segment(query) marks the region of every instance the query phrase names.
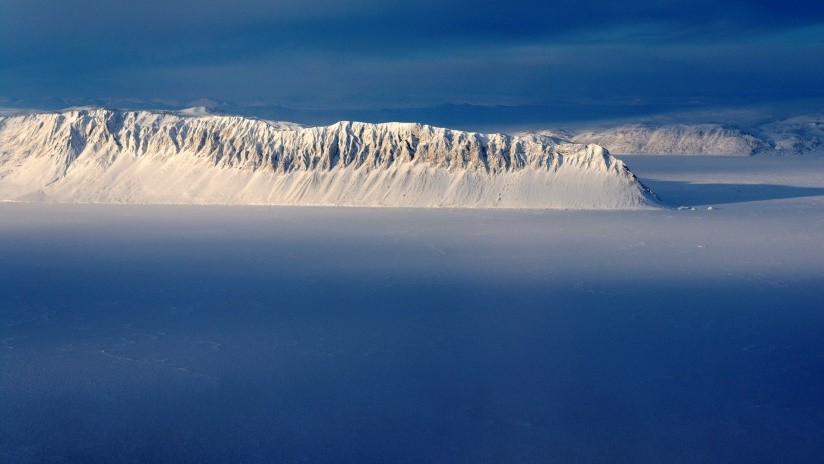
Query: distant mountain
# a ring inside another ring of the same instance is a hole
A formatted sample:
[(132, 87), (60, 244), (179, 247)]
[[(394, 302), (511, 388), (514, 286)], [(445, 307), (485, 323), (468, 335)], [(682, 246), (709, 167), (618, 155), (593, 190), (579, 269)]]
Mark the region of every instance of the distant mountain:
[(677, 125), (662, 127), (651, 127), (639, 125), (626, 126), (602, 131), (586, 131), (573, 135), (572, 140), (583, 143), (596, 143), (606, 147), (611, 151), (618, 154), (659, 154), (730, 155), (735, 154), (750, 155), (766, 151), (771, 148), (768, 143), (738, 128), (707, 124), (699, 125)]
[(672, 154), (695, 155), (755, 155), (763, 153), (773, 153), (783, 155), (802, 155), (807, 154), (824, 155), (824, 116), (803, 116), (761, 124), (750, 127), (739, 127), (732, 125), (710, 124), (674, 124), (666, 125), (644, 124), (631, 124), (597, 129), (557, 130), (536, 131), (540, 135), (549, 135), (579, 143), (593, 143), (603, 146), (614, 154)]
[(645, 207), (653, 203), (653, 196), (622, 163), (599, 146), (565, 142), (543, 135), (514, 136), (464, 132), (411, 123), (372, 124), (345, 121), (329, 126), (305, 128), (296, 124), (213, 114), (205, 106), (179, 111), (119, 111), (85, 106), (60, 112), (34, 113), (0, 117), (0, 200), (70, 202), (389, 206), (444, 207), (585, 208), (607, 209)]
[(799, 116), (762, 125), (758, 128), (771, 143), (775, 150), (780, 153), (793, 154), (800, 154), (811, 153), (824, 155), (824, 116)]
[(406, 106), (384, 106), (367, 105), (316, 107), (294, 106), (273, 102), (239, 102), (215, 100), (206, 98), (190, 101), (145, 100), (133, 99), (92, 99), (88, 98), (66, 99), (57, 98), (35, 99), (25, 99), (3, 98), (0, 94), (0, 107), (13, 108), (37, 108), (43, 110), (55, 111), (66, 108), (84, 106), (125, 108), (133, 110), (156, 110), (173, 111), (185, 107), (206, 107), (215, 113), (273, 120), (286, 120), (308, 125), (328, 125), (341, 120), (353, 120), (377, 123), (393, 121), (418, 122), (441, 127), (452, 127), (476, 131), (480, 128), (494, 132), (509, 128), (535, 124), (554, 125), (608, 118), (612, 119), (640, 117), (681, 108), (656, 105), (615, 105), (573, 102), (553, 104), (527, 104), (509, 105), (487, 104), (448, 103)]

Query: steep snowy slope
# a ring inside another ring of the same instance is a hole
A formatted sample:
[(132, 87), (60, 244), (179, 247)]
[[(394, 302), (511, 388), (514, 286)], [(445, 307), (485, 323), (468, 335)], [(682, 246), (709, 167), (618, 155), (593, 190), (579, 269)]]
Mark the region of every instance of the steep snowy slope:
[(633, 208), (649, 206), (652, 195), (623, 164), (597, 145), (557, 143), (555, 138), (537, 136), (519, 137), (470, 133), (415, 124), (374, 124), (343, 122), (325, 127), (302, 128), (296, 125), (236, 117), (208, 115), (200, 111), (177, 112), (124, 112), (93, 108), (83, 108), (57, 113), (40, 113), (0, 118), (0, 196), (1, 200), (72, 202), (238, 204), (570, 208)]

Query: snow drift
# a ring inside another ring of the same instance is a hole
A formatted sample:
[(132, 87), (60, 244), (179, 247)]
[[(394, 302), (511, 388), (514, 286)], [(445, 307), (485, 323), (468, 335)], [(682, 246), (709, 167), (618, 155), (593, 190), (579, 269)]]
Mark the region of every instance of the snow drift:
[(94, 108), (83, 108), (54, 113), (29, 114), (0, 118), (0, 200), (21, 201), (189, 204), (231, 204), (550, 208), (612, 209), (650, 206), (653, 196), (620, 160), (614, 158), (600, 146), (561, 142), (549, 137), (470, 133), (410, 123), (374, 124), (343, 122), (329, 126), (305, 128), (292, 124), (229, 116), (215, 116), (196, 111), (178, 112), (122, 111)]

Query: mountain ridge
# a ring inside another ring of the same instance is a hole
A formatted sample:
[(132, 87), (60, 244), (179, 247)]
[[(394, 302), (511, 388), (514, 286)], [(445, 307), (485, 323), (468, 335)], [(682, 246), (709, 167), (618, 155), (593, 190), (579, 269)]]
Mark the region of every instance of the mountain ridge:
[(211, 114), (200, 110), (189, 112), (123, 111), (99, 108), (77, 108), (66, 111), (0, 117), (0, 199), (20, 201), (235, 204), (465, 207), (588, 208), (604, 209), (648, 207), (654, 203), (654, 195), (636, 179), (626, 166), (599, 146), (569, 143), (539, 135), (514, 136), (459, 131), (414, 123), (383, 123), (339, 122), (329, 126), (307, 127), (289, 123)]

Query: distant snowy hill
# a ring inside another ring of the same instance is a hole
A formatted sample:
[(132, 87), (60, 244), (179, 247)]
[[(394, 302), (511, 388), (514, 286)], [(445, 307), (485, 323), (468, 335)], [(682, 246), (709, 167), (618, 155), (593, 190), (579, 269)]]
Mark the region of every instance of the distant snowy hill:
[(771, 141), (777, 152), (790, 154), (799, 154), (812, 153), (824, 155), (824, 116), (800, 116), (763, 125), (758, 128)]
[(61, 112), (28, 114), (0, 117), (0, 200), (23, 201), (141, 203), (318, 205), (460, 207), (570, 208), (639, 208), (651, 205), (653, 196), (621, 162), (599, 146), (564, 142), (556, 138), (534, 135), (522, 136), (486, 135), (408, 123), (374, 124), (343, 122), (329, 126), (305, 128), (295, 124), (210, 114), (204, 107), (175, 112), (119, 111), (96, 108), (77, 108)]
[(749, 155), (766, 151), (771, 148), (766, 142), (738, 128), (707, 124), (699, 125), (677, 125), (662, 127), (651, 127), (640, 125), (627, 126), (603, 131), (587, 131), (576, 134), (571, 140), (583, 143), (596, 143), (606, 147), (614, 153), (633, 154), (663, 154), (730, 155), (734, 154)]
[(749, 127), (715, 124), (673, 124), (667, 125), (633, 124), (596, 129), (565, 130), (561, 129), (537, 131), (538, 135), (548, 135), (579, 143), (592, 143), (600, 145), (617, 154), (673, 154), (696, 155), (754, 155), (764, 153), (774, 153), (784, 155), (802, 155), (807, 154), (824, 155), (824, 116), (802, 116)]

